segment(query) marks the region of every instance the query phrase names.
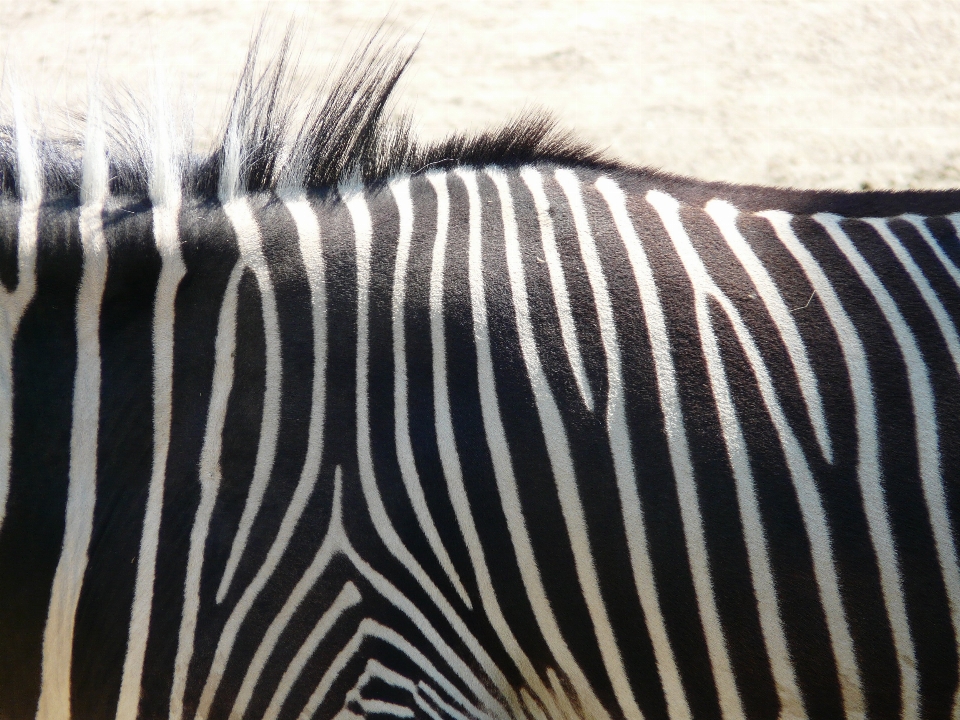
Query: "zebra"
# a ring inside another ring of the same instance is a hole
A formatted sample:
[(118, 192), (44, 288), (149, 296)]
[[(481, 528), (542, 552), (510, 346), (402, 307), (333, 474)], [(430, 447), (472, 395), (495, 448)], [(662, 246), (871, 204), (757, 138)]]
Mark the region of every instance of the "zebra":
[(612, 161), (560, 131), (543, 114), (526, 115), (496, 131), (423, 145), (385, 109), (411, 55), (372, 40), (296, 124), (285, 52), (260, 72), (252, 50), (217, 150), (208, 156), (186, 155), (161, 99), (154, 115), (117, 115), (92, 100), (82, 143), (45, 138), (30, 127), (16, 93), (12, 121), (0, 131), (0, 718), (421, 718), (425, 719), (959, 718), (960, 577), (955, 519), (960, 509), (960, 192), (814, 192), (702, 182)]

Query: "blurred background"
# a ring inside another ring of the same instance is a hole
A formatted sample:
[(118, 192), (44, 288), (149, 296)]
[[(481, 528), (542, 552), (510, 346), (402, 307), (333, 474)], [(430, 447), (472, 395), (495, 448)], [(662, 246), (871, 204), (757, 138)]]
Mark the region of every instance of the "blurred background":
[(160, 62), (172, 87), (193, 106), (197, 149), (209, 145), (219, 127), (254, 29), (267, 11), (266, 52), (276, 47), (287, 21), (294, 18), (301, 50), (300, 76), (316, 81), (381, 23), (420, 47), (397, 96), (397, 108), (413, 111), (420, 136), (431, 138), (496, 125), (524, 108), (544, 107), (585, 140), (626, 161), (707, 179), (824, 188), (927, 188), (960, 186), (960, 0), (549, 0), (318, 0), (310, 2), (235, 0), (0, 0), (0, 62), (15, 74), (42, 117), (54, 117), (50, 108), (84, 109), (90, 71), (145, 94), (154, 63)]

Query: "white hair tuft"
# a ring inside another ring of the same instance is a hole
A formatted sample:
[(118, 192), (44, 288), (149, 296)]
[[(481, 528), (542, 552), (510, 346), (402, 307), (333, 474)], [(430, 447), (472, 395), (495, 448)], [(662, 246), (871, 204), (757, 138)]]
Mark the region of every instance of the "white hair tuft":
[(178, 203), (181, 192), (181, 171), (174, 139), (175, 135), (172, 116), (160, 71), (158, 66), (154, 76), (152, 118), (148, 126), (152, 129), (150, 144), (150, 160), (148, 168), (148, 189), (151, 202), (156, 206)]
[(224, 204), (236, 198), (241, 194), (242, 139), (239, 134), (237, 113), (233, 111), (224, 138), (222, 163), (219, 181), (219, 198)]
[(83, 154), (80, 194), (82, 203), (86, 205), (103, 201), (109, 193), (109, 167), (106, 148), (106, 135), (100, 96), (100, 88), (97, 82), (92, 81)]
[(14, 119), (14, 128), (16, 148), (16, 162), (17, 182), (20, 199), (26, 204), (33, 205), (39, 204), (42, 193), (42, 181), (39, 160), (34, 142), (29, 130), (22, 104), (21, 96), (17, 84), (12, 80), (10, 84), (12, 106)]

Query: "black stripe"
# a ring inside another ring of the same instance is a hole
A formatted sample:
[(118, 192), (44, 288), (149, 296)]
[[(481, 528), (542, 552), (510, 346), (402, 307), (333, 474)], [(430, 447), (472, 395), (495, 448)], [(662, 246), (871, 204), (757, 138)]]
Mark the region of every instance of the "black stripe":
[[(437, 208), (435, 192), (425, 178), (411, 179), (414, 229), (406, 281), (405, 323), (410, 427), (416, 464), (434, 522), (474, 605), (465, 609), (419, 526), (400, 474), (395, 439), (392, 308), (398, 229), (397, 203), (386, 185), (364, 195), (373, 220), (369, 317), (369, 414), (376, 485), (401, 540), (483, 648), (479, 654), (381, 541), (359, 482), (356, 431), (357, 288), (356, 239), (349, 211), (337, 196), (314, 197), (326, 265), (329, 349), (323, 461), (317, 486), (286, 554), (242, 626), (211, 710), (212, 719), (228, 715), (257, 647), (328, 532), (335, 468), (342, 467), (344, 526), (359, 556), (424, 614), (415, 622), (344, 557), (335, 558), (298, 608), (265, 667), (246, 717), (261, 716), (291, 659), (347, 581), (354, 581), (364, 600), (340, 619), (305, 668), (280, 716), (296, 717), (333, 661), (366, 617), (401, 633), (472, 701), (478, 700), (427, 636), (433, 629), (500, 702), (507, 702), (480, 661), (487, 654), (516, 689), (525, 682), (487, 616), (442, 471), (435, 433), (429, 298)], [(870, 718), (900, 716), (899, 670), (858, 480), (858, 441), (851, 384), (835, 330), (800, 266), (763, 219), (741, 213), (736, 224), (769, 273), (793, 316), (818, 381), (835, 459), (823, 459), (784, 340), (746, 272), (703, 207), (714, 196), (736, 201), (740, 210), (803, 205), (814, 198), (689, 184), (639, 174), (619, 178), (658, 286), (674, 361), (720, 620), (745, 712), (752, 719), (777, 715), (778, 699), (760, 627), (735, 486), (693, 310), (693, 287), (658, 215), (643, 198), (648, 188), (668, 188), (682, 204), (680, 218), (713, 279), (737, 308), (754, 339), (819, 490)], [(0, 717), (30, 717), (39, 696), (43, 630), (63, 535), (76, 343), (76, 296), (82, 265), (75, 203), (42, 208), (37, 293), (21, 324), (15, 346), (12, 480), (0, 555)], [(153, 243), (149, 205), (116, 201), (104, 215), (110, 260), (101, 318), (102, 379), (98, 490), (89, 562), (77, 614), (71, 699), (77, 717), (112, 716), (117, 703), (152, 456), (152, 322), (160, 260)], [(271, 479), (227, 598), (218, 606), (215, 596), (250, 487), (264, 403), (265, 353), (260, 291), (249, 270), (241, 283), (234, 383), (227, 411), (221, 485), (204, 555), (199, 620), (185, 698), (185, 720), (193, 717), (225, 622), (266, 556), (300, 477), (305, 456), (313, 377), (313, 337), (309, 290), (292, 219), (275, 197), (251, 197), (278, 302), (283, 380), (278, 450)], [(517, 168), (508, 170), (536, 348), (567, 434), (601, 592), (634, 695), (646, 718), (668, 717), (660, 671), (634, 585), (605, 416), (609, 383), (597, 312), (569, 206), (547, 163), (542, 174), (595, 409), (586, 409), (567, 357), (531, 195)], [(904, 360), (877, 302), (821, 225), (801, 217), (792, 226), (823, 269), (865, 345), (877, 412), (881, 467), (917, 661), (923, 716), (944, 717), (951, 711), (958, 673), (956, 641), (919, 472), (913, 408)], [(186, 559), (199, 496), (197, 469), (210, 398), (217, 322), (228, 277), (240, 254), (221, 207), (188, 202), (180, 214), (186, 273), (176, 300), (173, 424), (140, 716), (166, 716), (182, 611)], [(590, 172), (578, 171), (584, 201), (611, 296), (625, 384), (630, 439), (658, 597), (688, 703), (695, 718), (721, 717), (699, 615), (649, 339), (626, 249)], [(481, 168), (483, 277), (497, 394), (521, 506), (545, 590), (565, 641), (611, 718), (622, 717), (582, 592), (519, 339), (498, 190)], [(842, 716), (843, 699), (797, 496), (781, 444), (742, 346), (717, 301), (707, 303), (749, 456), (790, 657), (809, 717)], [(533, 614), (507, 527), (481, 414), (468, 268), (468, 205), (464, 182), (449, 175), (451, 213), (444, 272), (447, 367), (454, 430), (470, 507), (505, 621), (544, 682), (548, 669), (560, 670)], [(846, 221), (841, 226), (885, 285), (916, 338), (933, 386), (947, 505), (952, 518), (959, 517), (960, 382), (940, 330), (913, 280), (877, 233), (864, 222)], [(427, 678), (413, 660), (384, 641), (368, 639), (339, 675), (317, 715), (334, 716), (371, 658), (415, 681)], [(960, 319), (957, 285), (912, 225), (893, 219), (889, 225), (922, 270), (956, 326)], [(13, 286), (19, 204), (0, 204), (0, 282)], [(960, 262), (960, 241), (945, 218), (927, 223), (948, 255)], [(362, 695), (413, 707), (410, 694), (375, 680)], [(856, 208), (849, 197), (820, 196), (826, 209), (877, 210), (882, 197), (870, 195)]]
[(228, 277), (239, 254), (222, 209), (218, 205), (185, 203), (180, 214), (181, 247), (187, 272), (180, 284), (175, 307), (173, 394), (170, 446), (165, 487), (165, 499), (160, 531), (152, 616), (143, 678), (140, 710), (142, 718), (167, 716), (182, 608), (189, 539), (199, 498), (198, 466), (211, 389), (218, 317)]
[(71, 710), (78, 717), (108, 717), (115, 713), (119, 694), (147, 495), (151, 476), (153, 445), (153, 303), (160, 271), (160, 259), (153, 240), (151, 207), (145, 203), (132, 206), (121, 205), (104, 211), (104, 234), (108, 250), (107, 273), (100, 318), (101, 387), (97, 469), (97, 496), (86, 571), (77, 609), (72, 668)]
[[(76, 205), (72, 201), (43, 204), (38, 219), (37, 293), (21, 321), (14, 347), (13, 377), (14, 391), (11, 478), (6, 515), (0, 538), (0, 577), (7, 578), (0, 593), (0, 715), (13, 718), (34, 716), (39, 696), (43, 636), (52, 585), (63, 539), (68, 480), (73, 388), (76, 365), (76, 298), (83, 266)], [(0, 216), (19, 219), (19, 207), (6, 203)], [(16, 221), (5, 220), (8, 228)]]

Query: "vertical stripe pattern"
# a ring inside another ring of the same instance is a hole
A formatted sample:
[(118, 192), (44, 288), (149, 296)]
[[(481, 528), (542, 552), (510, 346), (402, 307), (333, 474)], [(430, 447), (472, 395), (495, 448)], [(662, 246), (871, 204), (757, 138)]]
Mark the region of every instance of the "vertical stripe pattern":
[(76, 307), (77, 362), (74, 383), (72, 423), (70, 437), (69, 480), (62, 551), (52, 585), (50, 602), (43, 642), (42, 683), (37, 712), (38, 720), (70, 717), (71, 699), (70, 695), (74, 626), (88, 558), (96, 496), (101, 377), (100, 368), (100, 311), (107, 271), (107, 258), (102, 215), (108, 191), (107, 163), (104, 132), (99, 108), (95, 103), (91, 109), (85, 148), (79, 224), (83, 255), (83, 270)]
[[(0, 679), (0, 717), (31, 706), (43, 720), (97, 713), (120, 720), (391, 717), (469, 720), (647, 718), (957, 717), (960, 659), (960, 570), (956, 545), (960, 446), (960, 215), (909, 210), (836, 215), (829, 201), (801, 212), (789, 192), (780, 208), (731, 191), (631, 173), (551, 165), (458, 167), (317, 194), (290, 187), (275, 195), (244, 193), (242, 154), (228, 132), (218, 202), (199, 202), (183, 189), (166, 140), (157, 140), (148, 202), (111, 195), (105, 141), (93, 108), (78, 204), (45, 204), (40, 162), (20, 113), (17, 117), (17, 195), (1, 203), (0, 338), (0, 663), (14, 646), (34, 681)], [(83, 260), (68, 339), (75, 358), (43, 357), (34, 349), (57, 305), (60, 255), (75, 240)], [(37, 432), (30, 392), (48, 377), (71, 386), (69, 427)], [(117, 333), (140, 322), (151, 381), (116, 387)], [(23, 467), (49, 461), (50, 492), (39, 508)], [(149, 309), (132, 318), (105, 305), (124, 292), (149, 293)], [(52, 546), (31, 568), (14, 561), (33, 536)], [(59, 486), (54, 470), (57, 443), (70, 462)], [(138, 446), (150, 473), (128, 472)], [(123, 475), (122, 494), (106, 479)]]

